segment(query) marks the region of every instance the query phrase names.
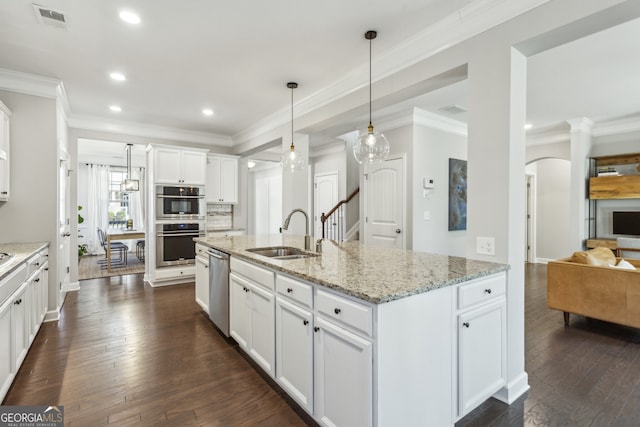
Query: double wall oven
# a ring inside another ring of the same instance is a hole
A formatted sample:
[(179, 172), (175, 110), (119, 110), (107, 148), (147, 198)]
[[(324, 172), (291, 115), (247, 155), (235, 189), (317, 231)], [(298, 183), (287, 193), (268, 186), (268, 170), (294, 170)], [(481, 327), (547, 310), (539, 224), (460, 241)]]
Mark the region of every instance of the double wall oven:
[(163, 267), (190, 264), (195, 264), (195, 250), (194, 237), (205, 237), (205, 216), (206, 206), (204, 196), (204, 187), (198, 186), (192, 187), (157, 185), (156, 193), (156, 267)]

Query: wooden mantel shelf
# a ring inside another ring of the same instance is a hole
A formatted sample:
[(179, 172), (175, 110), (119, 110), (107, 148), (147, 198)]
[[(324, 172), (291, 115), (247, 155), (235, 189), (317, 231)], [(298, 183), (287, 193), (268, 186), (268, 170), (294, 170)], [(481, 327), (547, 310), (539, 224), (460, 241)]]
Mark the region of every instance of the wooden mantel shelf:
[(591, 177), (589, 183), (589, 199), (627, 199), (640, 198), (640, 175), (622, 175), (620, 176), (611, 176)]

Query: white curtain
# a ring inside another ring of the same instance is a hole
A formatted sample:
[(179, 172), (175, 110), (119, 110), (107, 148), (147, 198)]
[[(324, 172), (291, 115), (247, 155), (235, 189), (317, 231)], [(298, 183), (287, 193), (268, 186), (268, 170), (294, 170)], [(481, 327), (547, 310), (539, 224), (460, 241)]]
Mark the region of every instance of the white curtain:
[(103, 250), (98, 239), (97, 228), (107, 231), (108, 225), (109, 191), (109, 177), (110, 167), (103, 165), (88, 165), (88, 204), (86, 213), (87, 231), (86, 239), (88, 244), (89, 253), (94, 254), (102, 254)]
[(144, 195), (145, 183), (145, 168), (132, 168), (130, 179), (139, 180), (139, 191), (134, 191), (129, 193), (129, 202), (130, 216), (133, 221), (133, 229), (144, 231), (145, 229), (145, 205), (144, 203), (145, 199)]

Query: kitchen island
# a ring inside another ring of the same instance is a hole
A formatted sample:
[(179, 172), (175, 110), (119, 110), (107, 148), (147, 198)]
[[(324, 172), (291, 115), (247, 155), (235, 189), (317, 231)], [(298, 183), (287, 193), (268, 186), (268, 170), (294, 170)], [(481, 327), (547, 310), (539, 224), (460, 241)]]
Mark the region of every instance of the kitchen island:
[(283, 246), (303, 248), (302, 236), (277, 235), (196, 239), (196, 243), (228, 253), (232, 260), (229, 286), (231, 335), (245, 352), (321, 425), (395, 426), (400, 425), (443, 426), (453, 424), (505, 385), (506, 371), (506, 265), (455, 257), (368, 246), (355, 242), (322, 241), (322, 254), (294, 259), (276, 259), (257, 254), (246, 249)]

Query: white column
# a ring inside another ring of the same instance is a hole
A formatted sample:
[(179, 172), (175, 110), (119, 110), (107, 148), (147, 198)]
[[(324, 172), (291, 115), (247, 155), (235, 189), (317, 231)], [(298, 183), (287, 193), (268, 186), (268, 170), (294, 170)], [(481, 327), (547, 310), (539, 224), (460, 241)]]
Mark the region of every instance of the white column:
[(575, 251), (582, 250), (584, 241), (587, 237), (588, 206), (586, 193), (587, 189), (587, 181), (589, 174), (589, 170), (588, 159), (591, 148), (592, 139), (593, 121), (584, 117), (572, 119), (567, 121), (571, 127), (570, 130), (570, 153), (571, 169), (570, 176), (571, 182), (569, 215), (570, 215), (569, 243), (571, 248)]
[[(507, 385), (494, 396), (500, 400), (511, 403), (529, 389), (527, 374), (524, 370), (524, 274), (525, 202), (524, 197), (525, 161), (526, 75), (526, 58), (520, 52), (505, 44), (496, 43), (481, 52), (475, 52), (469, 65), (468, 177), (467, 258), (510, 264), (507, 276)], [(495, 256), (481, 255), (476, 252), (476, 241), (477, 237), (493, 237), (495, 241)]]
[[(295, 134), (295, 150), (304, 156), (307, 165), (303, 170), (292, 172), (288, 170), (283, 170), (283, 180), (282, 178), (283, 191), (282, 198), (283, 208), (282, 213), (285, 218), (293, 209), (298, 208), (304, 209), (311, 219), (310, 193), (309, 162), (309, 136), (304, 134)], [(291, 218), (289, 230), (290, 234), (304, 235), (306, 228), (303, 215), (298, 213)], [(283, 137), (282, 148), (283, 152), (290, 149), (291, 142), (290, 137)]]

